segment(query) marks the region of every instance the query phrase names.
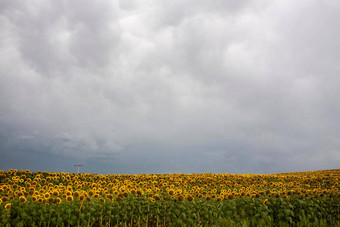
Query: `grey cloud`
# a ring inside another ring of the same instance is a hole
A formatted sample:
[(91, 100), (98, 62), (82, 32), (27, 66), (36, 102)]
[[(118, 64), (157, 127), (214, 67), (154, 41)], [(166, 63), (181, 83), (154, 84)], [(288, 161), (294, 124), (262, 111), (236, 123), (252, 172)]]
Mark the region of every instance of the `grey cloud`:
[[(43, 159), (50, 164), (54, 158), (61, 166), (51, 164), (51, 169), (59, 171), (72, 170), (71, 162), (84, 162), (89, 171), (106, 173), (111, 171), (123, 173), (154, 172), (254, 172), (262, 173), (336, 168), (340, 160), (338, 138), (340, 131), (338, 122), (340, 106), (337, 101), (340, 94), (337, 87), (339, 70), (339, 29), (337, 25), (339, 4), (334, 2), (324, 3), (302, 1), (298, 3), (273, 1), (254, 3), (247, 1), (173, 1), (165, 3), (150, 1), (121, 1), (117, 3), (87, 1), (83, 2), (38, 2), (31, 4), (14, 1), (3, 1), (0, 8), (0, 47), (2, 51), (0, 55), (0, 143), (1, 155), (5, 157), (0, 163), (5, 168), (22, 165), (38, 170), (50, 165), (39, 165)], [(31, 156), (24, 165), (24, 155)]]

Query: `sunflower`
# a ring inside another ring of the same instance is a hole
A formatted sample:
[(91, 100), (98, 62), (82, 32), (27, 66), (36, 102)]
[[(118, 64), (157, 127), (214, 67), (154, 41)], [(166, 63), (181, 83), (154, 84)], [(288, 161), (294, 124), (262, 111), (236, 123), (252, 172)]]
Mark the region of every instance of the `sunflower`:
[(61, 200), (58, 196), (56, 199), (55, 197), (55, 202), (59, 204), (61, 204)]
[(19, 198), (20, 202), (24, 203), (28, 200), (23, 196), (20, 196)]
[(178, 201), (183, 201), (184, 199), (183, 195), (179, 195), (177, 198)]
[(228, 194), (227, 197), (229, 199), (233, 199), (234, 195), (233, 197), (233, 194)]
[(79, 197), (79, 198), (81, 201), (85, 200), (86, 196), (85, 194), (81, 194)]
[(263, 205), (267, 206), (268, 202), (268, 199), (266, 199), (263, 201)]
[(155, 194), (153, 197), (154, 199), (158, 201), (159, 199), (160, 201), (160, 198), (158, 194)]
[(73, 197), (74, 196), (70, 195), (66, 197), (66, 200), (70, 202), (73, 201)]
[(79, 191), (75, 191), (74, 193), (73, 191), (73, 196), (75, 197), (79, 197), (80, 194)]
[(32, 196), (32, 200), (33, 202), (37, 201), (37, 197), (36, 196)]
[(32, 196), (34, 194), (34, 190), (29, 190), (29, 193), (28, 194)]
[(52, 193), (54, 196), (59, 196), (59, 191), (55, 189), (54, 189)]
[(106, 194), (106, 198), (110, 200), (114, 199), (112, 198), (114, 197), (110, 194)]
[(174, 195), (174, 190), (172, 189), (171, 188), (168, 192), (168, 193), (170, 196)]
[(11, 203), (9, 203), (5, 205), (5, 209), (8, 211), (11, 207)]
[(194, 198), (192, 195), (188, 195), (187, 198), (187, 200), (191, 202), (192, 200), (193, 202)]
[(50, 194), (48, 192), (44, 194), (44, 198), (47, 199), (51, 198), (50, 197)]

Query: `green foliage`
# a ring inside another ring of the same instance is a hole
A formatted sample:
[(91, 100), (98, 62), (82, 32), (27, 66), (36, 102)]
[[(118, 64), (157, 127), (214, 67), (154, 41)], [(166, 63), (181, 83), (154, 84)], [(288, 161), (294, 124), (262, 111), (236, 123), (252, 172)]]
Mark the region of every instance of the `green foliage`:
[(85, 201), (79, 213), (80, 200), (69, 203), (51, 204), (35, 203), (31, 201), (22, 203), (16, 199), (12, 201), (12, 207), (10, 211), (6, 211), (1, 205), (0, 210), (0, 220), (1, 226), (47, 226), (136, 226), (239, 226), (331, 226), (338, 225), (340, 220), (339, 215), (340, 203), (338, 198), (329, 198), (327, 197), (315, 199), (307, 198), (302, 199), (293, 196), (288, 204), (283, 198), (269, 198), (268, 206), (263, 206), (263, 198), (237, 198), (230, 200), (224, 200), (220, 202), (214, 200), (196, 199), (191, 202), (185, 200), (181, 202), (174, 200), (153, 202), (145, 198), (129, 197), (124, 199), (119, 202), (103, 203), (98, 200)]

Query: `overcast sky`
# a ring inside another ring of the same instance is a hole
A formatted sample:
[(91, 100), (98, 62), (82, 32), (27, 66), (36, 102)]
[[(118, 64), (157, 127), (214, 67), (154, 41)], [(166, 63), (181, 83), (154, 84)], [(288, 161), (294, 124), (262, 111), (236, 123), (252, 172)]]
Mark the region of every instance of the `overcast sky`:
[(1, 0), (0, 8), (0, 169), (7, 170), (11, 168), (63, 172), (76, 171), (74, 164), (84, 164), (80, 171), (96, 173), (183, 173), (204, 172), (227, 173), (272, 173), (340, 168), (340, 0), (323, 1), (315, 0), (288, 1), (276, 0), (257, 1), (239, 0), (173, 0), (69, 1), (37, 0), (31, 1)]

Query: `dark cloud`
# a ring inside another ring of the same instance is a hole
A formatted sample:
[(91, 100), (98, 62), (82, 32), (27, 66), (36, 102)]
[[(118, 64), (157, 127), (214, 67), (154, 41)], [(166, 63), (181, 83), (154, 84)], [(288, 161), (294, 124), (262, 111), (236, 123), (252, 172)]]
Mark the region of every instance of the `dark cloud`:
[(127, 173), (152, 172), (207, 172), (262, 173), (337, 168), (340, 160), (339, 127), (340, 106), (337, 100), (339, 96), (339, 34), (339, 3), (311, 1), (291, 2), (269, 1), (254, 3), (247, 1), (174, 1), (165, 2), (132, 0), (117, 2), (97, 1), (67, 2), (39, 1), (32, 3), (23, 3), (19, 1), (2, 1), (0, 7), (0, 132), (1, 168), (29, 168), (33, 170), (72, 171), (74, 163), (85, 163), (84, 171), (106, 173), (110, 172)]

